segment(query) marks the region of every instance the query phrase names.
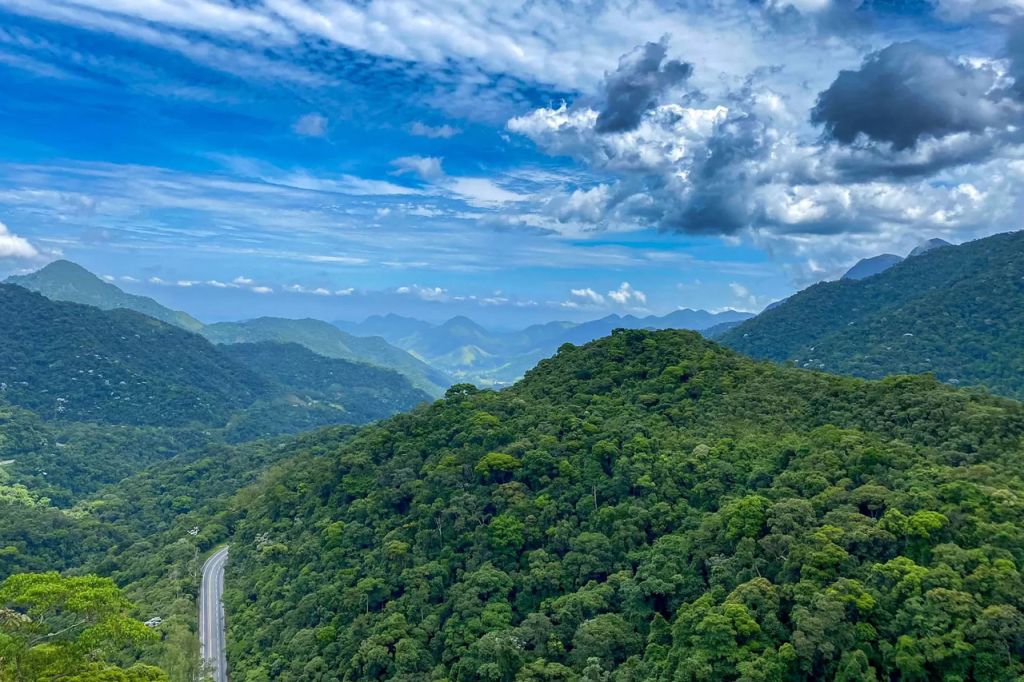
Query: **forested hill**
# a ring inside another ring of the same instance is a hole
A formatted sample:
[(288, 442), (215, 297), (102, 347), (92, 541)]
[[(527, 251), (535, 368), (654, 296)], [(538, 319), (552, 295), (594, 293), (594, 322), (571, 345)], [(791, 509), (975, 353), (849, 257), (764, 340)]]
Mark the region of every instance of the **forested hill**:
[(925, 376), (871, 382), (749, 360), (688, 332), (621, 331), (583, 347), (565, 346), (510, 389), (495, 393), (457, 385), (439, 402), (364, 429), (350, 441), (319, 448), (240, 497), (226, 592), (233, 679), (321, 682), (340, 680), (611, 680), (1017, 680), (1024, 671), (1024, 585), (1018, 568), (1024, 563), (1024, 406), (1009, 400), (953, 389)]
[(130, 310), (103, 311), (95, 307), (52, 300), (17, 286), (0, 284), (0, 398), (37, 412), (45, 418), (135, 424), (181, 425), (193, 422), (221, 426), (232, 412), (273, 394), (273, 384), (227, 357), (202, 337)]
[(407, 377), (415, 387), (425, 391), (433, 396), (440, 396), (450, 383), (445, 375), (401, 349), (393, 346), (380, 337), (357, 337), (343, 331), (328, 323), (312, 319), (295, 320), (282, 318), (264, 317), (240, 322), (226, 322), (209, 325), (200, 332), (213, 342), (220, 344), (255, 343), (261, 342), (296, 343), (305, 347), (322, 356), (372, 364), (396, 370)]
[(190, 331), (197, 331), (204, 325), (186, 313), (167, 308), (151, 298), (126, 293), (114, 285), (104, 281), (81, 266), (66, 260), (58, 260), (29, 275), (8, 277), (6, 283), (15, 284), (39, 293), (53, 300), (74, 302), (93, 306), (106, 310), (123, 308), (136, 311)]
[(360, 424), (384, 418), (431, 400), (431, 396), (413, 386), (407, 378), (396, 371), (377, 366), (321, 356), (296, 343), (260, 343), (223, 345), (218, 347), (225, 355), (265, 377), (277, 382), (287, 391), (297, 396), (302, 403), (323, 404), (333, 406), (343, 411), (348, 417), (336, 419), (337, 423)]
[(932, 372), (943, 381), (965, 385), (980, 384), (997, 393), (1024, 399), (1024, 231), (995, 236), (954, 247), (937, 248), (908, 259), (868, 279), (819, 283), (720, 336), (721, 343), (754, 357), (793, 362), (799, 366), (873, 378), (894, 374)]

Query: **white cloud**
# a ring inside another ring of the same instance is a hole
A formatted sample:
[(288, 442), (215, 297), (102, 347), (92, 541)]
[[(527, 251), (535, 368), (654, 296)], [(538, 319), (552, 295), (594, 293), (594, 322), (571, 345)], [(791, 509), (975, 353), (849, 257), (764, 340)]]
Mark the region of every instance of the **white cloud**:
[(645, 305), (647, 301), (647, 297), (644, 292), (634, 289), (629, 282), (622, 282), (617, 290), (609, 291), (607, 295), (611, 299), (620, 305), (641, 306)]
[(252, 287), (251, 291), (258, 294), (268, 294), (273, 293), (273, 288), (266, 286), (255, 286), (257, 287)]
[(412, 124), (409, 129), (410, 133), (417, 136), (432, 138), (448, 139), (460, 133), (462, 131), (447, 124), (439, 126), (431, 126), (418, 121)]
[(395, 174), (413, 173), (425, 181), (429, 182), (438, 180), (446, 176), (442, 166), (443, 158), (437, 157), (409, 156), (405, 156), (394, 159), (391, 163), (396, 169)]
[(423, 300), (432, 301), (443, 301), (449, 298), (447, 289), (440, 287), (424, 287), (417, 284), (406, 286), (401, 286), (395, 289), (395, 293), (402, 295), (407, 295), (414, 296)]
[(573, 298), (578, 299), (584, 302), (588, 302), (596, 305), (600, 305), (604, 304), (604, 297), (589, 287), (588, 288), (576, 289), (572, 289), (570, 293)]
[(292, 131), (299, 135), (309, 137), (323, 137), (327, 134), (328, 122), (326, 117), (318, 113), (309, 113), (301, 117), (294, 122), (292, 126)]
[(286, 292), (306, 294), (320, 296), (348, 296), (355, 292), (354, 288), (334, 290), (324, 287), (308, 287), (298, 284), (293, 284), (282, 287)]
[(31, 259), (38, 258), (40, 254), (36, 247), (26, 239), (11, 232), (6, 225), (0, 222), (0, 258), (10, 258)]
[(255, 284), (254, 280), (248, 277), (242, 276), (237, 276), (233, 281), (234, 284), (241, 286), (250, 286)]

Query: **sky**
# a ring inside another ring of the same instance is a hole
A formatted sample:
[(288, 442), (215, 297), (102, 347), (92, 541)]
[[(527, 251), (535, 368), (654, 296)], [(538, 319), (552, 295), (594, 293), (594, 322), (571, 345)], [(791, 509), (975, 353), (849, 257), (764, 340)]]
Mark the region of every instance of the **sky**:
[(354, 320), (389, 311), (438, 321), (457, 314), (505, 327), (555, 319), (586, 320), (611, 313), (662, 314), (681, 307), (755, 310), (820, 280), (837, 277), (860, 258), (887, 252), (901, 254), (934, 236), (956, 243), (1019, 228), (1024, 172), (1024, 0), (528, 0), (0, 0), (0, 274), (30, 271), (56, 258), (72, 259), (129, 291), (145, 294), (210, 321), (272, 315)]

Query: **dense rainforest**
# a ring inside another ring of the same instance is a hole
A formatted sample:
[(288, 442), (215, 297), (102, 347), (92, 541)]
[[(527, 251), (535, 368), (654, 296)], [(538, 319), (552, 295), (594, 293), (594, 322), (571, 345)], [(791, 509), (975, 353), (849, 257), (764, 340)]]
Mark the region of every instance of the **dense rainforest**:
[(240, 322), (224, 322), (208, 325), (200, 332), (208, 339), (218, 344), (233, 344), (270, 342), (299, 344), (321, 356), (366, 363), (391, 368), (405, 376), (417, 388), (435, 397), (439, 396), (451, 383), (444, 373), (430, 366), (403, 350), (393, 346), (380, 337), (359, 337), (345, 332), (329, 323), (313, 319), (294, 320), (281, 318), (264, 317)]
[(778, 305), (720, 335), (720, 342), (748, 355), (836, 373), (875, 378), (895, 374), (934, 373), (940, 380), (961, 385), (981, 385), (998, 394), (1024, 399), (1024, 231), (997, 235), (954, 247), (937, 248), (907, 259), (871, 277), (819, 283), (794, 295)]
[(429, 397), (394, 370), (320, 356), (303, 348), (269, 343), (240, 347), (216, 346), (200, 336), (130, 310), (120, 309), (105, 311), (92, 306), (51, 300), (17, 286), (0, 284), (0, 320), (5, 332), (0, 336), (0, 400), (32, 410), (48, 420), (66, 422), (102, 422), (133, 427), (214, 428), (223, 430), (227, 439), (237, 441), (305, 430), (336, 423), (363, 423), (408, 409)]
[(304, 457), (246, 493), (234, 534), (226, 593), (232, 676), (238, 680), (811, 680), (1017, 680), (1024, 671), (1024, 584), (1018, 571), (1024, 558), (1024, 405), (948, 387), (928, 377), (862, 381), (751, 361), (687, 332), (621, 331), (584, 347), (567, 346), (512, 388), (498, 393), (456, 385), (445, 400), (366, 428), (325, 457)]
[[(222, 543), (231, 544), (226, 596), (231, 677), (240, 682), (370, 680), (416, 681), (653, 680), (1017, 680), (1024, 675), (1024, 404), (946, 383), (956, 376), (901, 376), (869, 381), (752, 360), (689, 332), (621, 330), (582, 347), (566, 345), (511, 388), (498, 392), (457, 384), (436, 404), (399, 373), (272, 341), (220, 345), (131, 311), (53, 302), (14, 286), (0, 286), (0, 310), (12, 331), (0, 338), (0, 506), (0, 604), (0, 679), (192, 680), (198, 676), (194, 606), (202, 558)], [(78, 591), (96, 593), (98, 610), (88, 614), (132, 634), (97, 649), (71, 635), (55, 642), (68, 670), (47, 671), (37, 629), (75, 617)], [(923, 318), (946, 289), (961, 299), (985, 294), (953, 275), (925, 286), (908, 277), (903, 312)], [(863, 286), (969, 246), (932, 251), (849, 286)], [(1009, 258), (992, 266), (1014, 281), (988, 288), (1012, 296), (1018, 265)], [(405, 411), (368, 427), (341, 426), (281, 436), (327, 423), (361, 423)], [(977, 348), (1016, 337), (995, 323), (998, 334), (976, 338)], [(111, 398), (152, 404), (144, 419)], [(956, 353), (968, 352), (971, 327), (954, 326), (948, 333), (964, 335)], [(156, 615), (163, 623), (147, 635), (138, 624)], [(821, 289), (856, 312), (860, 303)], [(113, 387), (104, 382), (116, 371), (128, 376)], [(234, 403), (218, 404), (227, 385)], [(934, 270), (956, 270), (943, 259)]]

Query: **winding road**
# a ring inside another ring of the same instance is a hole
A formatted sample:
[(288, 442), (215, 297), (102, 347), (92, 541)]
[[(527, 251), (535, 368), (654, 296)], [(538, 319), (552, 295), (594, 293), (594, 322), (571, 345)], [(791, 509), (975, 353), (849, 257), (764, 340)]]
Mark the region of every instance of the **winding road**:
[(200, 654), (206, 670), (210, 672), (213, 682), (227, 682), (226, 646), (224, 613), (222, 599), (224, 584), (224, 567), (228, 558), (228, 548), (224, 547), (211, 555), (203, 565), (201, 588), (199, 600), (199, 620)]

